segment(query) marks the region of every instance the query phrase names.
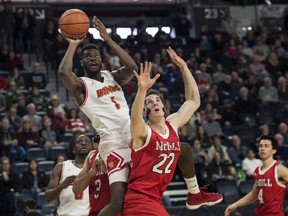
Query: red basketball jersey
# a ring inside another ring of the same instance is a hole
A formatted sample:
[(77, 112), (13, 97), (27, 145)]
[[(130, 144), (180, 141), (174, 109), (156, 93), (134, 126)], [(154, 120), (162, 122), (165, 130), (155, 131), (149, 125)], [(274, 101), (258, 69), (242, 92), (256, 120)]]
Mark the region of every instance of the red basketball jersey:
[(261, 216), (267, 216), (271, 215), (276, 216), (284, 216), (283, 207), (283, 202), (285, 194), (286, 188), (286, 186), (280, 183), (278, 179), (277, 171), (277, 167), (279, 163), (275, 161), (265, 170), (261, 170), (262, 166), (257, 167), (254, 172), (254, 179), (256, 183), (259, 205), (256, 209), (256, 214), (260, 215)]
[[(90, 179), (89, 187), (89, 191), (90, 209), (89, 216), (93, 216), (97, 215), (100, 211), (102, 209), (110, 202), (111, 196), (110, 190), (108, 177), (106, 173), (100, 172), (102, 173), (97, 174)], [(93, 164), (95, 160), (99, 158), (99, 153), (100, 152), (96, 151), (95, 152), (90, 159), (89, 164), (89, 169), (91, 169)]]
[(139, 193), (155, 199), (161, 199), (163, 194), (171, 180), (173, 176), (177, 163), (178, 158), (180, 154), (180, 143), (178, 135), (174, 128), (170, 124), (169, 122), (166, 122), (166, 134), (162, 135), (158, 134), (149, 127), (148, 132), (148, 136), (145, 144), (141, 148), (137, 149), (133, 149), (131, 154), (132, 162), (132, 167), (130, 172), (130, 176), (128, 182), (128, 189), (127, 193)]

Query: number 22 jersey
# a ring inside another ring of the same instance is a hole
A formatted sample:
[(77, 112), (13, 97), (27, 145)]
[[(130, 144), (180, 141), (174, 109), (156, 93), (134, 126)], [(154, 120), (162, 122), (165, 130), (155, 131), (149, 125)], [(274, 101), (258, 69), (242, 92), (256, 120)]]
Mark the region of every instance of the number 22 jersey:
[(137, 149), (133, 149), (131, 154), (132, 162), (132, 167), (130, 172), (130, 176), (128, 182), (128, 189), (127, 193), (139, 193), (147, 196), (154, 199), (161, 199), (163, 194), (171, 180), (172, 180), (177, 163), (178, 158), (180, 154), (180, 143), (178, 135), (176, 131), (169, 122), (165, 122), (166, 126), (166, 134), (162, 135), (154, 131), (148, 126), (148, 136), (145, 144), (141, 147)]

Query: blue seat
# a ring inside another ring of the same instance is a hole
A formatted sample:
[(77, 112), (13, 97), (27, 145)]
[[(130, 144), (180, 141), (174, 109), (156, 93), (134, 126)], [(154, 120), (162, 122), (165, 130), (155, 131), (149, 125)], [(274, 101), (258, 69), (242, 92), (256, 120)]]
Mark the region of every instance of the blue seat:
[(44, 149), (40, 147), (35, 147), (31, 148), (27, 149), (27, 150), (26, 154), (27, 152), (26, 158), (28, 161), (32, 159), (34, 159), (38, 161), (46, 160), (46, 155)]
[(12, 164), (12, 170), (16, 173), (20, 174), (21, 172), (21, 174), (28, 169), (29, 165), (28, 162), (16, 162)]
[(56, 159), (59, 154), (65, 155), (67, 159), (67, 155), (66, 148), (63, 146), (52, 146), (49, 151), (49, 159), (50, 159), (54, 161)]
[(253, 188), (254, 184), (254, 180), (248, 180), (244, 181), (241, 181), (239, 184), (239, 191), (242, 196), (243, 196), (251, 192)]
[(38, 161), (38, 166), (39, 170), (40, 170), (46, 173), (47, 172), (51, 172), (54, 166), (54, 161), (40, 161), (39, 163)]

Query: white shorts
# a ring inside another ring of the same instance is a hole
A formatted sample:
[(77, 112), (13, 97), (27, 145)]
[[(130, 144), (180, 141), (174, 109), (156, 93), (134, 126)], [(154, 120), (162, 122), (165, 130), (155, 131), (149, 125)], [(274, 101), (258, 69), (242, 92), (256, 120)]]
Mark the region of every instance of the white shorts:
[(130, 132), (128, 136), (122, 137), (118, 137), (118, 139), (112, 138), (114, 139), (100, 139), (99, 150), (101, 156), (105, 163), (107, 168), (107, 172), (110, 186), (113, 182), (128, 182), (128, 176), (130, 171), (131, 157), (131, 141)]

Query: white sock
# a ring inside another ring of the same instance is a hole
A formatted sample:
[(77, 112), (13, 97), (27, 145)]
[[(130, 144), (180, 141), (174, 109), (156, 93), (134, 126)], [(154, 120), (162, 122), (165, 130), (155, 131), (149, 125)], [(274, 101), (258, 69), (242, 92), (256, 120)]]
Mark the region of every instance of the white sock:
[(191, 178), (184, 178), (186, 183), (187, 188), (189, 193), (194, 194), (196, 194), (200, 192), (196, 176), (195, 176)]

